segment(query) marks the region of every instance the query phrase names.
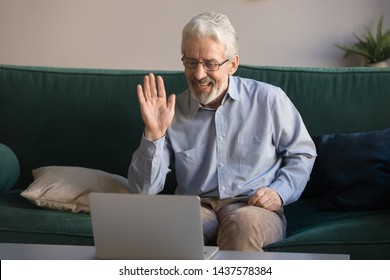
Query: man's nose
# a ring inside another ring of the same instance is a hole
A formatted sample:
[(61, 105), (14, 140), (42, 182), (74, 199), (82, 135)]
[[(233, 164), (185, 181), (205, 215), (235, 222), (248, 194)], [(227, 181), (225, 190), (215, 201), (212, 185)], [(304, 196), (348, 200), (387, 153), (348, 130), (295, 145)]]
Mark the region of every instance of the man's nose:
[(207, 76), (207, 71), (204, 69), (203, 64), (204, 63), (198, 63), (197, 67), (195, 69), (193, 74), (194, 76), (197, 80), (201, 80), (203, 78)]

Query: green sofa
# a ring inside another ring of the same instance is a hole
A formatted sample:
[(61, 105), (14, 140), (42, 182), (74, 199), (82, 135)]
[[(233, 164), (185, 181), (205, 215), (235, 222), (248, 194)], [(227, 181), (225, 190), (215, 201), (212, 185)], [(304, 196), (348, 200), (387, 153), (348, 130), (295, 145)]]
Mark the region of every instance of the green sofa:
[[(125, 177), (132, 153), (138, 147), (143, 129), (135, 88), (149, 71), (127, 70), (72, 69), (0, 65), (0, 166), (0, 242), (23, 243), (93, 245), (90, 215), (87, 213), (48, 209), (35, 205), (19, 194), (33, 182), (32, 170), (46, 166), (69, 166), (90, 168)], [(279, 86), (286, 92), (300, 112), (318, 148), (318, 157), (309, 183), (301, 198), (295, 203), (285, 206), (285, 211), (288, 221), (287, 236), (285, 240), (267, 246), (264, 250), (279, 252), (301, 252), (350, 254), (351, 259), (390, 259), (390, 218), (389, 189), (390, 163), (389, 149), (383, 142), (389, 143), (390, 113), (390, 69), (366, 68), (316, 68), (264, 67), (244, 65), (239, 67), (237, 75), (252, 78)], [(153, 71), (164, 77), (168, 92), (178, 94), (187, 87), (183, 73), (179, 71)], [(164, 193), (171, 193), (175, 185), (173, 176), (169, 176)]]

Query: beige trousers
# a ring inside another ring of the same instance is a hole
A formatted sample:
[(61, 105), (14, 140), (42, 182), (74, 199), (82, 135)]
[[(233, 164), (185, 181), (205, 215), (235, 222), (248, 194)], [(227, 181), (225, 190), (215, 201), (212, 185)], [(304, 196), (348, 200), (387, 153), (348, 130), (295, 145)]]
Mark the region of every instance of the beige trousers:
[(286, 228), (287, 223), (282, 209), (277, 213), (259, 207), (253, 206), (247, 204), (249, 197), (237, 197), (229, 199), (225, 199), (221, 200), (216, 198), (210, 198), (206, 197), (201, 199), (202, 208), (201, 212), (203, 225), (204, 239), (206, 245), (217, 244), (221, 250), (256, 251), (263, 251), (262, 248), (267, 245), (285, 238)]

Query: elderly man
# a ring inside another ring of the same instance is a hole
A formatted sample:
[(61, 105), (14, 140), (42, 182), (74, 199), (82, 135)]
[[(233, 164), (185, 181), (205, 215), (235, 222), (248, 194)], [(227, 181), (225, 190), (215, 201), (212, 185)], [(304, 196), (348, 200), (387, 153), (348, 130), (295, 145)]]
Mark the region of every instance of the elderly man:
[(133, 155), (128, 174), (130, 187), (133, 192), (148, 194), (157, 194), (163, 189), (167, 172), (174, 170), (177, 181), (177, 194), (196, 195), (201, 197), (203, 230), (206, 244), (215, 243), (223, 250), (261, 251), (264, 246), (285, 238), (286, 221), (283, 211), (283, 205), (296, 201), (302, 193), (309, 178), (316, 155), (315, 147), (298, 112), (286, 95), (280, 88), (265, 83), (233, 76), (239, 63), (237, 35), (227, 16), (214, 13), (203, 13), (193, 18), (183, 29), (181, 51), (188, 89), (177, 97), (173, 94), (166, 96), (163, 79), (152, 74), (145, 76), (143, 86), (138, 84), (137, 93), (145, 128), (140, 146)]

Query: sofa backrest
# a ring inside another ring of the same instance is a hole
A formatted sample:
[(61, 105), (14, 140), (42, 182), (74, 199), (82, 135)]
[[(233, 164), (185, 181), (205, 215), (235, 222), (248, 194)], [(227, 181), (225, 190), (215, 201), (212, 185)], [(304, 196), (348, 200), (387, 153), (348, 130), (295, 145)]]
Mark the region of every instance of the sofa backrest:
[(291, 67), (271, 67), (241, 66), (237, 72), (238, 76), (247, 77), (277, 85), (285, 91), (300, 112), (311, 135), (316, 136), (327, 134), (357, 132), (388, 128), (390, 127), (390, 68), (371, 68), (365, 67), (343, 68), (313, 68)]
[[(16, 187), (25, 189), (32, 180), (31, 170), (42, 166), (53, 165), (64, 165), (94, 168), (125, 176), (134, 150), (138, 147), (143, 129), (136, 93), (136, 85), (143, 82), (143, 77), (150, 71), (73, 69), (12, 66), (0, 65), (0, 142), (11, 148), (18, 157), (20, 165), (20, 178)], [(271, 83), (280, 86), (289, 96), (301, 113), (310, 133), (314, 136), (322, 134), (373, 130), (390, 127), (390, 69), (358, 68), (332, 68), (328, 69), (264, 67), (242, 65), (238, 68), (237, 75)], [(179, 93), (187, 87), (184, 75), (179, 71), (153, 71), (163, 76), (168, 93)]]
[[(147, 71), (125, 71), (81, 69), (62, 69), (35, 67), (0, 66), (0, 142), (11, 148), (18, 157), (20, 165), (20, 178), (15, 187), (26, 188), (32, 181), (31, 170), (43, 166), (55, 165), (78, 166), (98, 169), (124, 176), (126, 176), (132, 153), (139, 145), (143, 129), (143, 125), (136, 95), (136, 85), (143, 82), (143, 78)], [(184, 76), (179, 72), (157, 72), (163, 75), (166, 82), (168, 92), (179, 93), (185, 89), (186, 83)]]

